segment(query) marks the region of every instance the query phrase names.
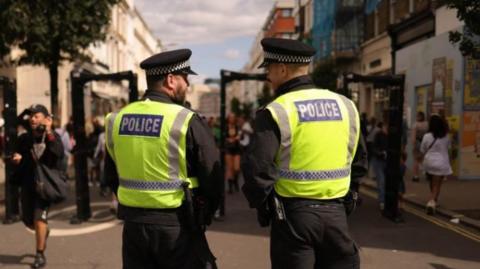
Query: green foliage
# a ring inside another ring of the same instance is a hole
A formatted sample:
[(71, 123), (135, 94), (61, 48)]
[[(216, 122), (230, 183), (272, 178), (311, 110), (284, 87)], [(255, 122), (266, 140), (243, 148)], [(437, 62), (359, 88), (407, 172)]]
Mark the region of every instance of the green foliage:
[(248, 103), (243, 103), (242, 108), (242, 115), (249, 117), (251, 117), (253, 112), (253, 103), (247, 102)]
[(56, 107), (58, 88), (57, 84), (58, 76), (58, 67), (62, 61), (85, 60), (89, 58), (83, 53), (93, 42), (105, 40), (106, 34), (106, 26), (110, 22), (111, 7), (121, 0), (34, 0), (0, 0), (0, 57), (8, 55), (13, 47), (17, 47), (25, 52), (19, 59), (10, 59), (19, 64), (26, 64), (41, 65), (49, 68), (51, 79), (52, 107)]
[(230, 104), (230, 108), (231, 112), (235, 114), (236, 115), (241, 115), (242, 111), (242, 105), (238, 98), (235, 97), (231, 99)]
[(316, 87), (333, 91), (335, 91), (337, 86), (337, 79), (340, 71), (338, 69), (336, 62), (333, 60), (326, 61), (317, 63), (312, 73), (311, 72), (311, 77)]
[(457, 18), (465, 23), (466, 27), (463, 33), (457, 31), (453, 31), (449, 33), (449, 38), (451, 43), (455, 44), (459, 44), (459, 48), (464, 56), (473, 55), (480, 56), (480, 21), (479, 17), (480, 11), (480, 1), (476, 0), (441, 0), (440, 3), (445, 5), (449, 8), (457, 10)]

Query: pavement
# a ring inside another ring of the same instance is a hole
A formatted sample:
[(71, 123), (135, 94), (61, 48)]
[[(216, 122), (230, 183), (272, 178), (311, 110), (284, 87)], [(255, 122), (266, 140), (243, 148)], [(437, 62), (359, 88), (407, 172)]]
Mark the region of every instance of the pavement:
[[(437, 214), (450, 220), (457, 221), (461, 224), (480, 231), (480, 179), (476, 180), (460, 180), (451, 178), (443, 182), (437, 209)], [(428, 181), (423, 176), (419, 182), (412, 182), (409, 171), (405, 177), (406, 192), (404, 198), (406, 202), (418, 208), (424, 209), (427, 202), (428, 202), (430, 193)], [(376, 183), (374, 179), (368, 178), (363, 180), (362, 185), (367, 189), (376, 190)]]
[[(436, 212), (441, 216), (450, 219), (458, 219), (459, 223), (480, 231), (480, 179), (476, 180), (468, 180), (449, 179), (443, 184), (439, 200), (439, 206)], [(429, 199), (429, 189), (428, 182), (423, 178), (418, 182), (411, 181), (410, 171), (408, 171), (405, 178), (406, 190), (405, 198), (406, 202), (419, 208), (423, 208)], [(0, 214), (4, 213), (4, 184), (5, 178), (4, 174), (5, 170), (3, 161), (0, 161)], [(363, 186), (368, 189), (376, 189), (376, 182), (370, 178), (366, 178), (363, 182)]]
[[(407, 206), (405, 215), (406, 223), (396, 224), (382, 217), (375, 200), (373, 191), (363, 190), (363, 203), (349, 219), (349, 223), (352, 234), (360, 249), (361, 267), (365, 269), (382, 269), (386, 268), (397, 269), (480, 269), (480, 233), (470, 233), (446, 222), (438, 222), (421, 211)], [(52, 269), (86, 269), (121, 268), (121, 245), (122, 223), (109, 214), (109, 199), (98, 196), (98, 188), (91, 187), (93, 218), (79, 225), (70, 225), (68, 221), (75, 211), (73, 198), (52, 209), (50, 223), (52, 230), (46, 253), (48, 260), (47, 268)], [(218, 267), (222, 269), (259, 268), (270, 268), (269, 253), (269, 228), (259, 228), (256, 222), (255, 212), (248, 207), (242, 194), (227, 195), (227, 215), (225, 221), (213, 223), (209, 228), (207, 235), (211, 248), (217, 259)], [(8, 225), (0, 225), (0, 232), (2, 240), (0, 244), (0, 268), (28, 268), (33, 259), (34, 247), (34, 236), (19, 223)]]

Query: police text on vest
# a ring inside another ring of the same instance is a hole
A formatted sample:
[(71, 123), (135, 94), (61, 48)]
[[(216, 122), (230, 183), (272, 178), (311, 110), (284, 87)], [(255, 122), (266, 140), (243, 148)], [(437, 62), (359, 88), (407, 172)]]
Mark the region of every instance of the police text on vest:
[(295, 102), (300, 122), (325, 121), (342, 121), (342, 116), (339, 105), (336, 100), (332, 99), (316, 99), (314, 100), (299, 101)]
[(119, 135), (143, 136), (152, 137), (159, 137), (163, 120), (163, 116), (159, 115), (137, 114), (124, 114), (121, 120), (119, 132)]

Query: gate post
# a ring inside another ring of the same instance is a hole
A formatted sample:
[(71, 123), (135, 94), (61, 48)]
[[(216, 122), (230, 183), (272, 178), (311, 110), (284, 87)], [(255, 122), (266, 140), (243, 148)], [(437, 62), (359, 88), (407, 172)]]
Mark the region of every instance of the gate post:
[(13, 184), (15, 168), (15, 164), (11, 163), (10, 157), (14, 152), (17, 139), (17, 132), (16, 128), (17, 120), (17, 106), (16, 85), (15, 81), (10, 81), (8, 78), (0, 77), (0, 85), (3, 89), (4, 104), (3, 117), (5, 121), (4, 126), (4, 142), (5, 170), (5, 218), (3, 222), (5, 224), (10, 224), (19, 220), (19, 187)]
[(85, 116), (84, 105), (84, 88), (85, 81), (81, 78), (81, 74), (72, 71), (71, 76), (71, 83), (72, 112), (74, 127), (74, 136), (76, 143), (73, 151), (75, 172), (75, 188), (77, 212), (70, 221), (71, 224), (79, 224), (84, 221), (88, 220), (91, 216), (90, 199), (88, 181), (88, 172), (86, 150)]

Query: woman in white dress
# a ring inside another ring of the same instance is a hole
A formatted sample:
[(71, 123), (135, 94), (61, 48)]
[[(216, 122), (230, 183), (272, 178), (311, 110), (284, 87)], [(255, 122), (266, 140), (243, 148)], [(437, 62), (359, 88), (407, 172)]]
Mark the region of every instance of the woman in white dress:
[(448, 123), (438, 115), (431, 115), (429, 122), (429, 128), (428, 133), (424, 135), (421, 143), (420, 150), (424, 155), (423, 164), (427, 177), (430, 183), (430, 189), (431, 193), (430, 198), (426, 206), (427, 213), (434, 215), (443, 180), (448, 176), (452, 174), (452, 170), (450, 164), (449, 155), (448, 151), (450, 146), (450, 142), (447, 134), (448, 132)]

